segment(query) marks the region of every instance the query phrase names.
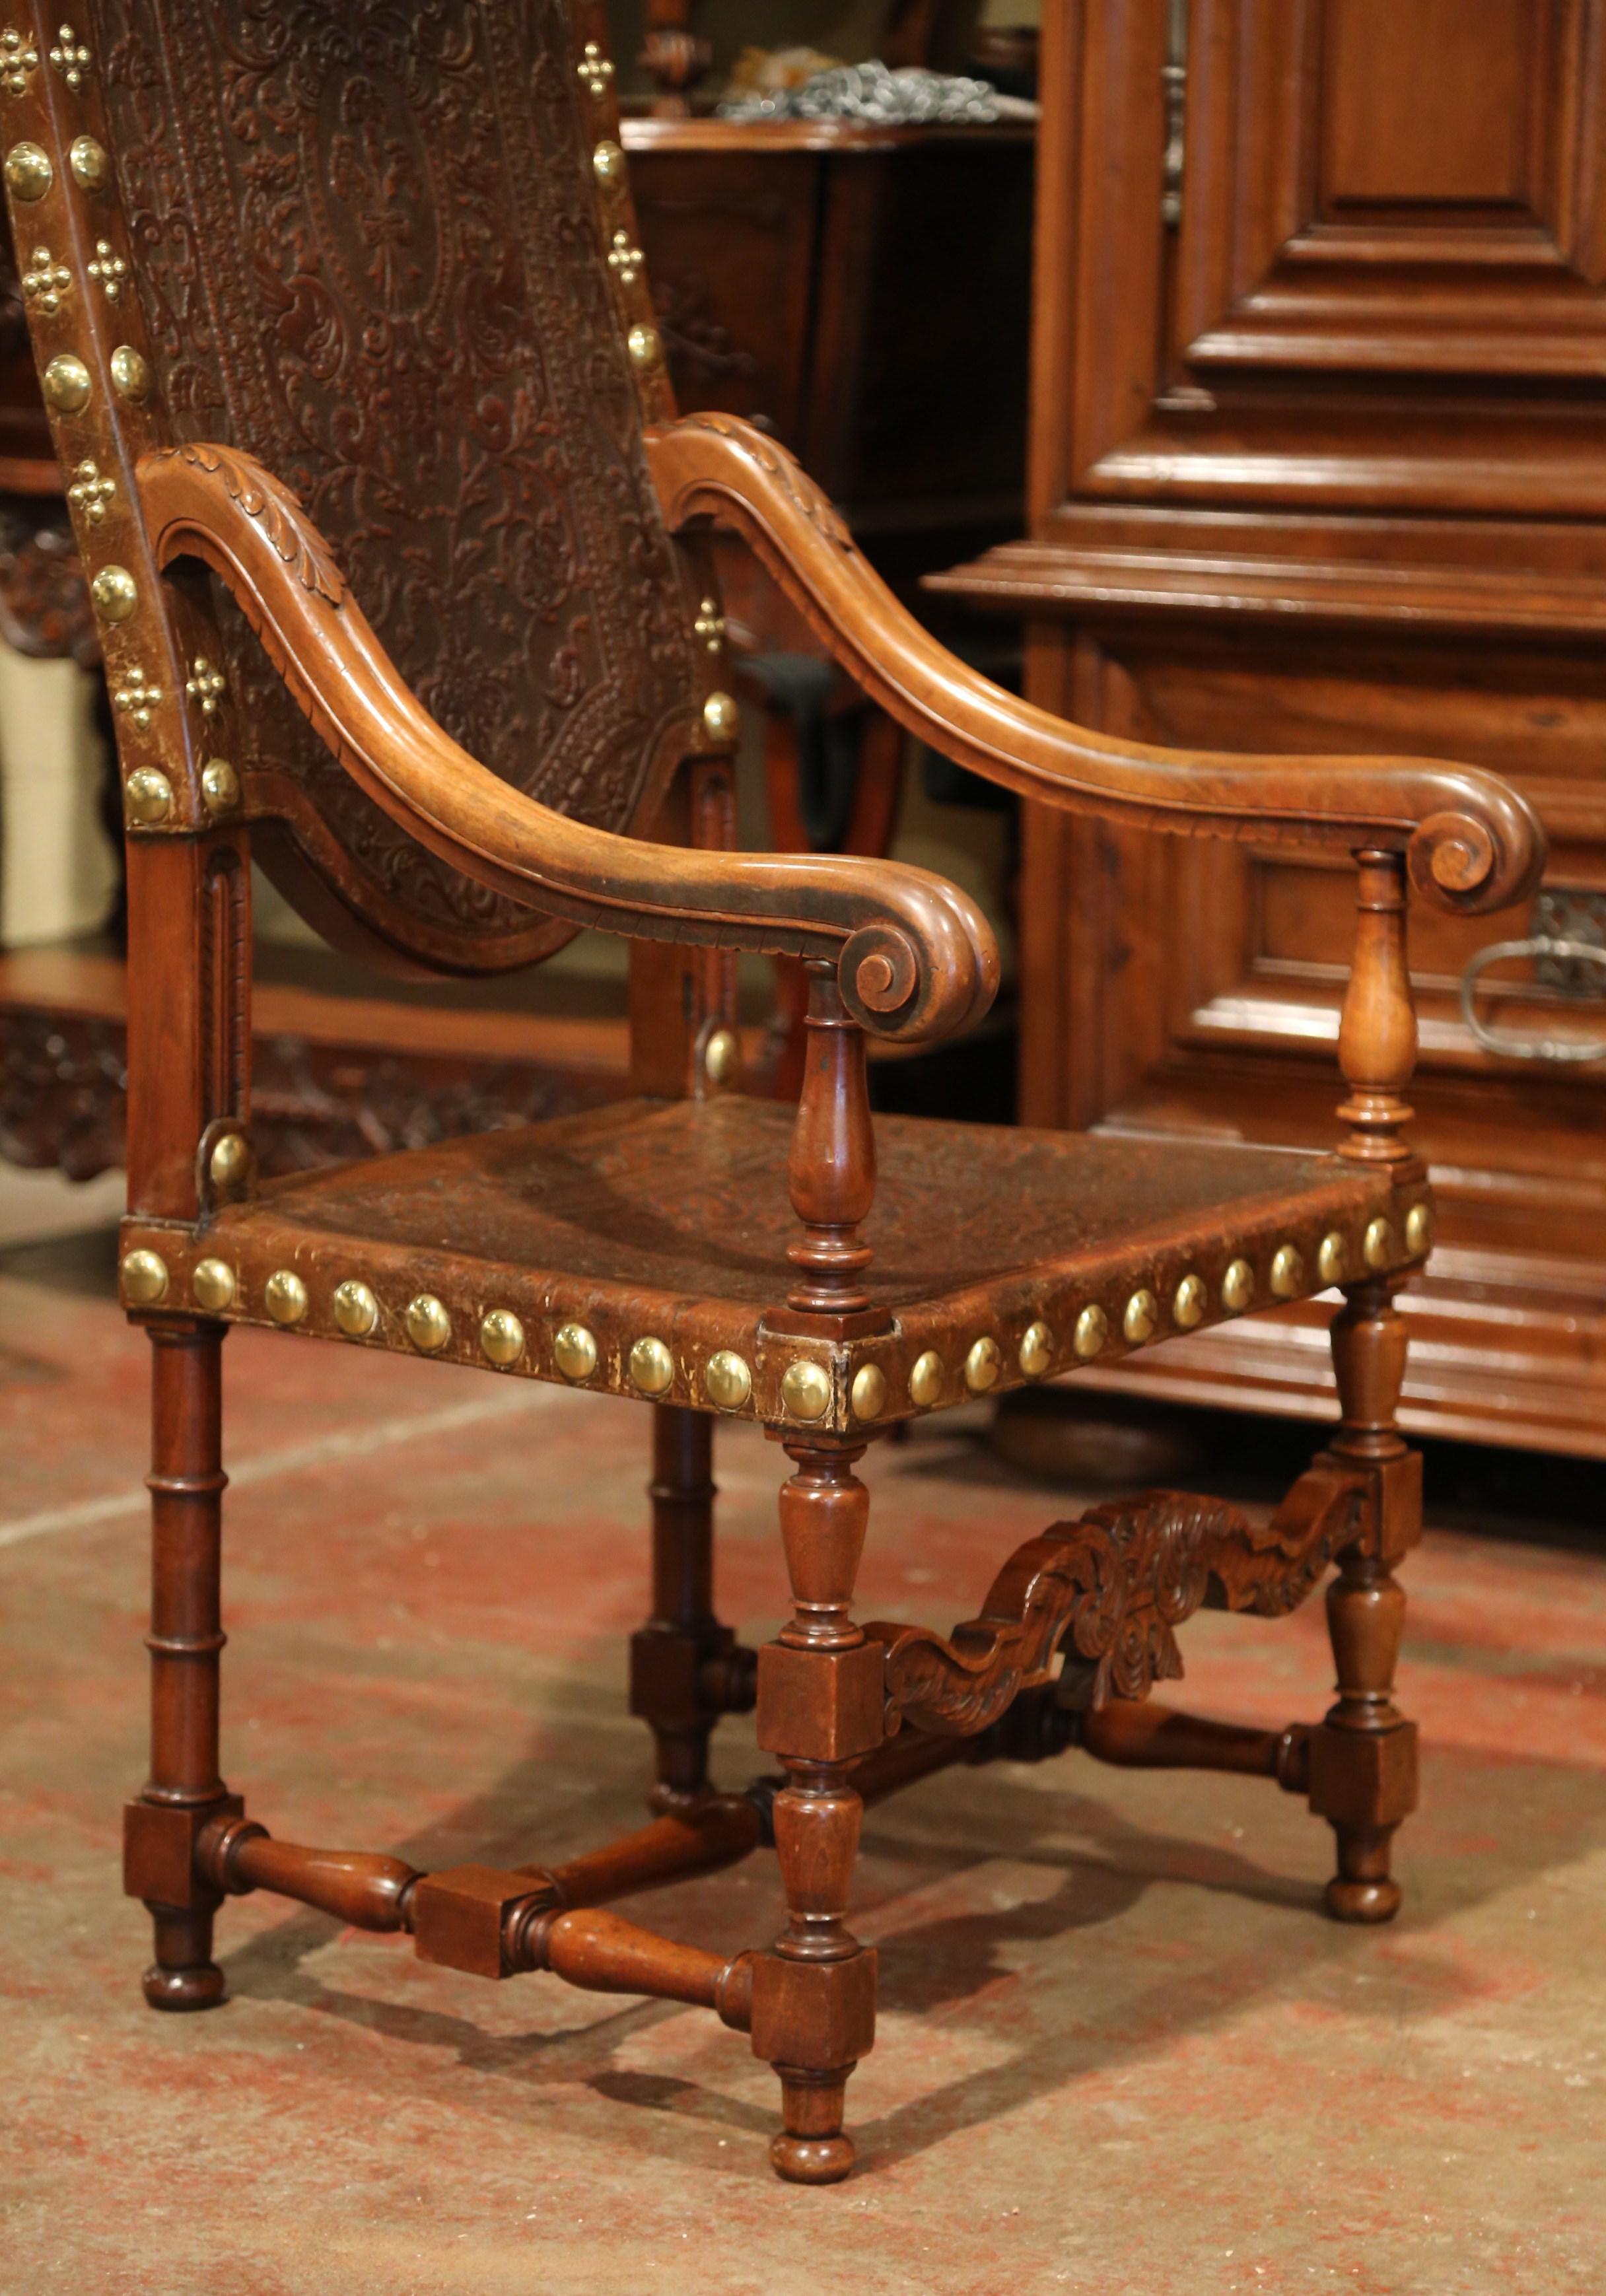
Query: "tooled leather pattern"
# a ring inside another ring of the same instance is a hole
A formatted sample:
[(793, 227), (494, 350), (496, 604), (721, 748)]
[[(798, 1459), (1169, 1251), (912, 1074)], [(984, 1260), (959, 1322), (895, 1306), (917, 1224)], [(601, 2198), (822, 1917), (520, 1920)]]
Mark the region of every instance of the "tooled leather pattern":
[[(365, 612), (425, 707), (471, 753), (540, 801), (611, 830), (629, 827), (665, 728), (692, 714), (696, 668), (687, 606), (641, 452), (636, 400), (602, 256), (567, 19), (560, 0), (97, 0), (95, 34), (131, 251), (174, 438), (243, 447), (292, 488), (328, 540)], [(213, 586), (244, 762), (292, 772), (363, 877), (438, 939), (529, 924), (529, 914), (426, 854), (358, 791), (307, 728), (226, 594)]]

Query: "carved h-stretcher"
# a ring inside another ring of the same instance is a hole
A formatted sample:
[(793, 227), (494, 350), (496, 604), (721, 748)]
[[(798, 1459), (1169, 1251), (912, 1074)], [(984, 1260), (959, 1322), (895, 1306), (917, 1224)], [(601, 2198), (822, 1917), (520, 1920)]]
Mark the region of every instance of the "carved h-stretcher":
[[(54, 21), (29, 6), (0, 82), (12, 228), (69, 283), (29, 318), (112, 682), (130, 849), (129, 1191), (121, 1296), (153, 1343), (152, 1770), (127, 1814), (126, 1885), (154, 1919), (153, 2007), (196, 2011), (224, 2000), (213, 1923), (226, 1897), (261, 1888), (372, 1929), (410, 1931), (424, 1957), (495, 1978), (526, 1971), (710, 2007), (780, 2075), (779, 2173), (824, 2183), (852, 2165), (844, 2089), (873, 2037), (875, 1959), (847, 1923), (863, 1806), (951, 1762), (1039, 1758), (1076, 1744), (1104, 1761), (1245, 1771), (1305, 1794), (1338, 1841), (1329, 1911), (1364, 1923), (1396, 1911), (1389, 1844), (1415, 1799), (1415, 1731), (1392, 1703), (1404, 1603), (1393, 1570), (1420, 1533), (1420, 1468), (1395, 1427), (1405, 1338), (1393, 1297), (1432, 1242), (1428, 1177), (1403, 1136), (1416, 1037), (1405, 947), (1407, 890), (1450, 910), (1510, 906), (1536, 881), (1545, 841), (1526, 805), (1490, 775), (1428, 761), (1187, 755), (1097, 737), (997, 690), (938, 647), (879, 583), (832, 508), (774, 440), (724, 417), (676, 419), (634, 232), (599, 9), (523, 0), (418, 9), (92, 0), (64, 66)], [(219, 1774), (221, 1343), (235, 1323), (640, 1399), (653, 1423), (652, 1614), (632, 1644), (632, 1701), (656, 1744), (652, 1824), (567, 1865), (420, 1874), (393, 1856), (300, 1848), (269, 1835)], [(895, 863), (733, 852), (734, 713), (705, 539), (712, 521), (735, 528), (849, 674), (912, 734), (1034, 801), (1181, 833), (1291, 842), (1356, 863), (1360, 915), (1339, 1043), (1344, 1136), (1332, 1156), (870, 1120), (865, 1039), (939, 1040), (986, 1011), (998, 964), (986, 921), (944, 880)], [(1268, 1524), (1215, 1500), (1155, 1491), (1054, 1526), (1009, 1558), (978, 1616), (949, 1634), (852, 1614), (869, 1502), (855, 1463), (896, 1423), (1333, 1286), (1340, 1425)], [(535, 962), (586, 924), (631, 939), (637, 1098), (617, 1109), (261, 1186), (251, 1152), (250, 865), (254, 856), (324, 929), (387, 961), (471, 974)], [(1203, 1602), (1278, 1615), (1337, 1566), (1327, 1593), (1339, 1697), (1315, 1726), (1248, 1731), (1143, 1707), (1151, 1685), (1180, 1671), (1176, 1630)], [(711, 1434), (719, 1415), (763, 1423), (794, 1463), (779, 1503), (793, 1616), (756, 1658), (717, 1619), (713, 1602)], [(602, 1907), (673, 1877), (708, 1872), (772, 1841), (790, 1913), (777, 1940), (733, 1960), (672, 1943)], [(733, 952), (799, 955), (810, 970), (807, 1059), (795, 1122), (737, 1088)], [(753, 1705), (777, 1774), (733, 1795), (709, 1784), (708, 1742), (721, 1715)]]

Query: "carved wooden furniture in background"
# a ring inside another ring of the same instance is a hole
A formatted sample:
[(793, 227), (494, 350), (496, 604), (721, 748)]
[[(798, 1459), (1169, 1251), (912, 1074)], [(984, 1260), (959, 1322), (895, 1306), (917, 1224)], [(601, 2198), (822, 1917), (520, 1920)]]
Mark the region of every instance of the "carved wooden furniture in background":
[[(1032, 695), (1118, 735), (1257, 750), (1447, 748), (1509, 775), (1533, 799), (1553, 837), (1552, 886), (1606, 940), (1605, 466), (1600, 422), (1606, 334), (1606, 187), (1598, 164), (1606, 90), (1606, 7), (1514, 0), (1316, 0), (1299, 7), (1225, 0), (1080, 0), (1045, 11), (1031, 540), (996, 550), (956, 585), (1030, 619)], [(1028, 814), (1022, 906), (1023, 1111), (1030, 1120), (1159, 1136), (1312, 1144), (1324, 1136), (1323, 1077), (1344, 984), (1348, 898), (1341, 872), (1316, 854), (1249, 848), (1233, 856), (1033, 808)], [(1522, 902), (1496, 916), (1424, 916), (1413, 949), (1425, 1044), (1413, 1098), (1442, 1208), (1441, 1249), (1406, 1307), (1413, 1334), (1404, 1423), (1473, 1439), (1606, 1455), (1606, 1062), (1516, 1062), (1481, 1050), (1461, 1017), (1458, 985), (1479, 948), (1529, 932)], [(1194, 1339), (1108, 1383), (1185, 1399), (1315, 1413), (1327, 1407), (1323, 1308)], [(1528, 963), (1484, 982), (1491, 1018), (1575, 1050), (1606, 1039), (1606, 972)]]
[[(607, 267), (615, 231), (634, 229), (594, 7), (467, 0), (430, 12), (91, 0), (83, 64), (0, 76), (8, 196), (73, 279), (58, 309), (29, 315), (59, 455), (70, 469), (92, 455), (116, 491), (80, 534), (117, 707), (130, 883), (129, 1189), (120, 1288), (154, 1350), (152, 1768), (127, 1817), (126, 1883), (154, 1918), (153, 2006), (200, 2010), (222, 2000), (212, 1923), (225, 1895), (261, 1887), (380, 1930), (409, 1930), (424, 1958), (498, 1979), (523, 1970), (711, 2006), (780, 2076), (779, 2172), (811, 2183), (846, 2174), (845, 2083), (873, 2038), (875, 1960), (846, 1922), (863, 1801), (964, 1751), (1053, 1751), (1110, 1701), (1094, 1752), (1258, 1769), (1307, 1794), (1338, 1841), (1331, 1911), (1370, 1922), (1396, 1910), (1389, 1844), (1414, 1798), (1414, 1733), (1391, 1703), (1403, 1601), (1391, 1572), (1419, 1531), (1419, 1465), (1393, 1425), (1405, 1343), (1393, 1295), (1431, 1242), (1426, 1175), (1402, 1136), (1415, 1032), (1404, 954), (1406, 887), (1457, 913), (1520, 898), (1544, 855), (1531, 814), (1492, 775), (1421, 761), (1242, 760), (1113, 742), (1019, 701), (943, 651), (881, 584), (826, 499), (783, 450), (734, 417), (675, 417), (644, 281)], [(633, 1703), (655, 1733), (659, 1824), (568, 1866), (415, 1873), (397, 1858), (273, 1842), (218, 1773), (221, 1342), (235, 1323), (640, 1399), (656, 1413), (652, 1614), (634, 1647)], [(975, 1021), (997, 985), (991, 935), (969, 900), (938, 877), (887, 862), (729, 851), (733, 709), (701, 634), (713, 522), (742, 533), (832, 656), (899, 722), (967, 767), (1069, 812), (1355, 856), (1360, 920), (1340, 1042), (1344, 1136), (1332, 1155), (1167, 1147), (870, 1118), (865, 1042), (940, 1039)], [(853, 1620), (869, 1495), (853, 1470), (868, 1444), (911, 1416), (1098, 1362), (1337, 1280), (1340, 1424), (1265, 1529), (1209, 1501), (1157, 1493), (1028, 1543), (953, 1636)], [(602, 1111), (261, 1185), (253, 1157), (248, 856), (255, 849), (329, 923), (435, 970), (495, 972), (598, 922), (636, 941), (634, 1099)], [(1122, 1712), (1177, 1664), (1172, 1630), (1204, 1600), (1276, 1612), (1299, 1599), (1331, 1562), (1339, 1702), (1308, 1732), (1146, 1731)], [(713, 1613), (709, 1425), (722, 1414), (773, 1429), (795, 1465), (779, 1510), (794, 1614), (755, 1662)], [(774, 1839), (790, 1917), (774, 1946), (725, 1960), (588, 1907)], [(798, 955), (810, 967), (809, 1048), (797, 1113), (724, 1090), (704, 1048), (729, 1018), (733, 950)], [(734, 1798), (708, 1785), (707, 1733), (756, 1693), (758, 1740), (784, 1774)], [(125, 293), (106, 298), (102, 240), (128, 266)], [(422, 160), (457, 155), (448, 186)]]

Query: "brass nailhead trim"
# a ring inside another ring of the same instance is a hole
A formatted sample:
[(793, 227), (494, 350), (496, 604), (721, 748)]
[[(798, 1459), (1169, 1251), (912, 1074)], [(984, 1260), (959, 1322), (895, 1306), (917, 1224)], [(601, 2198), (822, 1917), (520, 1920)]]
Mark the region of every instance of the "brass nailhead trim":
[(1302, 1256), (1293, 1244), (1286, 1243), (1279, 1247), (1273, 1259), (1270, 1274), (1270, 1288), (1274, 1297), (1284, 1300), (1294, 1298), (1301, 1290), (1304, 1281), (1304, 1266)]
[(83, 361), (70, 353), (52, 358), (45, 372), (42, 383), (43, 393), (48, 406), (57, 414), (73, 414), (80, 411), (88, 404), (92, 390), (92, 382), (88, 369)]
[(308, 1311), (308, 1295), (303, 1281), (291, 1270), (278, 1270), (269, 1276), (264, 1289), (264, 1305), (270, 1318), (279, 1324), (288, 1327), (299, 1323)]
[(200, 1307), (210, 1312), (221, 1311), (233, 1303), (236, 1291), (236, 1278), (232, 1267), (219, 1258), (207, 1257), (196, 1263), (191, 1276), (192, 1294)]
[(722, 743), (733, 742), (736, 737), (739, 723), (738, 707), (732, 695), (717, 690), (706, 696), (702, 712), (704, 727), (710, 739)]
[(1172, 1318), (1180, 1330), (1194, 1329), (1202, 1321), (1208, 1308), (1208, 1292), (1202, 1280), (1195, 1274), (1190, 1273), (1183, 1277), (1176, 1287), (1172, 1304)]
[(240, 1132), (226, 1132), (215, 1141), (209, 1160), (209, 1174), (213, 1185), (219, 1190), (226, 1190), (240, 1185), (249, 1174), (251, 1163), (251, 1152), (248, 1139)]
[(736, 1410), (747, 1403), (752, 1392), (750, 1367), (741, 1355), (732, 1350), (720, 1349), (710, 1357), (704, 1372), (704, 1387), (710, 1399), (721, 1409)]
[(933, 1350), (925, 1350), (916, 1360), (911, 1369), (908, 1382), (909, 1398), (918, 1406), (925, 1407), (935, 1404), (940, 1395), (943, 1381), (943, 1365), (940, 1357)]
[(1101, 1352), (1107, 1339), (1109, 1328), (1108, 1318), (1102, 1306), (1091, 1305), (1082, 1310), (1076, 1324), (1073, 1341), (1075, 1351), (1079, 1359), (1091, 1360)]
[(356, 1279), (346, 1279), (336, 1288), (332, 1299), (332, 1312), (339, 1329), (347, 1336), (356, 1338), (367, 1336), (374, 1330), (379, 1319), (378, 1302), (372, 1290), (364, 1283)]
[(830, 1406), (832, 1390), (830, 1378), (822, 1366), (813, 1360), (799, 1358), (789, 1365), (782, 1382), (782, 1397), (788, 1411), (799, 1419), (812, 1423), (823, 1417)]
[(1251, 1304), (1254, 1295), (1254, 1273), (1250, 1262), (1241, 1258), (1233, 1259), (1224, 1275), (1221, 1289), (1222, 1305), (1231, 1313), (1241, 1312)]
[(74, 180), (80, 189), (93, 193), (103, 189), (110, 177), (110, 163), (104, 148), (93, 136), (82, 135), (73, 140), (69, 152), (69, 164)]
[(1405, 1220), (1405, 1237), (1407, 1251), (1413, 1257), (1422, 1256), (1432, 1246), (1434, 1229), (1432, 1209), (1427, 1202), (1422, 1201), (1411, 1207)]
[(657, 1336), (646, 1335), (637, 1340), (632, 1347), (628, 1360), (628, 1374), (633, 1383), (643, 1395), (655, 1396), (664, 1393), (672, 1383), (674, 1374), (673, 1359), (668, 1346)]
[(554, 1361), (562, 1375), (572, 1382), (583, 1382), (594, 1374), (598, 1360), (597, 1343), (592, 1332), (581, 1324), (569, 1322), (560, 1326), (554, 1334), (553, 1344)]
[(867, 1364), (861, 1366), (856, 1374), (850, 1389), (850, 1401), (855, 1418), (869, 1422), (880, 1416), (885, 1406), (888, 1390), (885, 1374), (877, 1365)]
[(1139, 1345), (1153, 1336), (1158, 1327), (1159, 1316), (1158, 1304), (1152, 1292), (1146, 1288), (1142, 1288), (1133, 1293), (1127, 1302), (1123, 1316), (1122, 1328), (1124, 1336), (1129, 1344)]
[(437, 1353), (447, 1345), (451, 1336), (450, 1317), (443, 1303), (433, 1294), (419, 1294), (409, 1302), (404, 1319), (408, 1336), (422, 1352)]
[(1364, 1237), (1363, 1254), (1366, 1266), (1375, 1271), (1387, 1267), (1394, 1256), (1395, 1242), (1392, 1226), (1388, 1219), (1380, 1216), (1373, 1218), (1368, 1225)]
[(143, 825), (154, 825), (169, 819), (174, 808), (174, 791), (167, 775), (156, 767), (141, 767), (129, 775), (124, 786), (127, 812), (131, 820)]
[(996, 1385), (1002, 1373), (1003, 1357), (997, 1343), (990, 1335), (984, 1335), (974, 1342), (967, 1355), (964, 1368), (966, 1388), (972, 1393), (985, 1393)]
[(167, 1265), (157, 1253), (146, 1249), (139, 1249), (127, 1253), (122, 1260), (120, 1271), (124, 1295), (131, 1304), (142, 1306), (155, 1305), (166, 1297), (169, 1281)]
[(1049, 1370), (1053, 1355), (1053, 1334), (1048, 1325), (1041, 1321), (1034, 1321), (1023, 1334), (1018, 1352), (1018, 1359), (1021, 1372), (1028, 1377), (1040, 1377)]
[(49, 191), (53, 180), (53, 169), (48, 153), (37, 143), (24, 139), (12, 145), (6, 153), (4, 169), (6, 184), (19, 202), (32, 203), (42, 200)]
[(494, 1365), (504, 1368), (518, 1361), (525, 1348), (525, 1332), (520, 1319), (509, 1309), (490, 1309), (482, 1319), (479, 1329), (479, 1341), (482, 1353)]
[(1317, 1265), (1319, 1276), (1324, 1284), (1332, 1285), (1341, 1282), (1346, 1272), (1348, 1259), (1346, 1240), (1342, 1234), (1335, 1231), (1324, 1235), (1319, 1247)]

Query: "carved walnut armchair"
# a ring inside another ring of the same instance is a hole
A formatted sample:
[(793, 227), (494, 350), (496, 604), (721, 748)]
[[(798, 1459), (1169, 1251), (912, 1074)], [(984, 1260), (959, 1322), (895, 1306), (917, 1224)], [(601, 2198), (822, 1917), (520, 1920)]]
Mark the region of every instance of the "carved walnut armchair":
[[(1433, 763), (1183, 756), (1093, 736), (1008, 696), (940, 652), (880, 586), (828, 505), (783, 452), (733, 420), (674, 420), (633, 223), (598, 9), (552, 0), (94, 0), (74, 29), (21, 8), (0, 42), (4, 171), (38, 364), (95, 605), (116, 709), (128, 831), (131, 950), (129, 1195), (121, 1295), (153, 1342), (152, 1769), (127, 1818), (127, 1885), (154, 1916), (153, 2007), (201, 2010), (223, 2000), (212, 1925), (226, 1896), (264, 1888), (372, 1929), (409, 1931), (425, 1958), (499, 1979), (524, 1971), (709, 2006), (780, 2074), (783, 2177), (827, 2182), (851, 2165), (843, 2090), (873, 2037), (876, 1963), (846, 1918), (862, 1805), (947, 1763), (1055, 1753), (1257, 1771), (1304, 1795), (1338, 1837), (1329, 1911), (1364, 1923), (1395, 1912), (1389, 1841), (1414, 1800), (1414, 1733), (1391, 1701), (1403, 1600), (1392, 1570), (1419, 1534), (1419, 1468), (1393, 1424), (1405, 1340), (1393, 1297), (1431, 1242), (1426, 1174), (1402, 1136), (1415, 1036), (1405, 962), (1406, 895), (1471, 910), (1519, 901), (1543, 857), (1534, 817), (1492, 776)], [(305, 1849), (272, 1837), (218, 1775), (220, 1358), (231, 1324), (641, 1398), (653, 1423), (652, 1614), (634, 1643), (632, 1700), (657, 1742), (651, 1824), (568, 1865), (419, 1873), (388, 1855)], [(1168, 830), (1348, 851), (1358, 867), (1359, 938), (1338, 1050), (1348, 1087), (1336, 1153), (1317, 1155), (870, 1120), (865, 1038), (934, 1041), (986, 1008), (996, 963), (985, 922), (948, 883), (889, 863), (729, 851), (734, 718), (704, 537), (716, 522), (742, 533), (839, 660), (895, 718), (971, 768), (1037, 800)], [(1053, 1527), (1005, 1561), (977, 1616), (951, 1633), (853, 1617), (868, 1500), (854, 1464), (897, 1423), (1333, 1285), (1340, 1424), (1267, 1526), (1217, 1502), (1157, 1491)], [(472, 975), (533, 964), (586, 923), (631, 937), (639, 1096), (614, 1109), (259, 1186), (250, 1149), (249, 858), (253, 853), (324, 931), (398, 965)], [(1152, 1681), (1179, 1672), (1174, 1630), (1201, 1603), (1281, 1613), (1338, 1565), (1327, 1595), (1340, 1693), (1324, 1721), (1264, 1734), (1143, 1709)], [(779, 1508), (795, 1615), (755, 1660), (712, 1612), (710, 1434), (719, 1417), (762, 1423), (794, 1462)], [(791, 1915), (779, 1940), (731, 1960), (664, 1940), (602, 1906), (773, 1843)], [(735, 1091), (732, 953), (745, 947), (807, 960), (809, 1052), (797, 1117)], [(717, 1717), (751, 1703), (779, 1775), (717, 1793), (706, 1759)]]

